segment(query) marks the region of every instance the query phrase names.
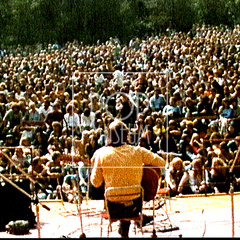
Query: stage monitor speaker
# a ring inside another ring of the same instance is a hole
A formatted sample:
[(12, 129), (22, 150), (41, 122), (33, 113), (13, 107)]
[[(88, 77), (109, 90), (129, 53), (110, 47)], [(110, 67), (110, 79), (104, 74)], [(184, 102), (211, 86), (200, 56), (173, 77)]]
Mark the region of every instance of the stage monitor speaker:
[[(7, 182), (1, 182), (0, 185), (0, 231), (5, 231), (5, 226), (11, 221), (22, 220), (26, 220), (29, 222), (29, 226), (30, 228), (34, 228), (36, 223), (34, 211), (33, 213), (31, 203), (32, 200), (18, 189)], [(30, 181), (28, 180), (22, 180), (18, 181), (14, 181), (13, 183), (15, 184), (26, 192), (30, 194), (31, 194), (30, 187)]]

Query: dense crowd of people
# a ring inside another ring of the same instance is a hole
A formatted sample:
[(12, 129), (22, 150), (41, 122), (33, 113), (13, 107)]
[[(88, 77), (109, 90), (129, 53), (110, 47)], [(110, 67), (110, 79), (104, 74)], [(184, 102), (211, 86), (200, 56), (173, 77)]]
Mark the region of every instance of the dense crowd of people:
[[(118, 39), (111, 38), (106, 42), (90, 46), (79, 42), (67, 43), (61, 47), (50, 45), (44, 49), (37, 49), (27, 54), (23, 50), (7, 51), (0, 61), (0, 133), (1, 147), (0, 172), (6, 174), (18, 174), (19, 170), (9, 161), (6, 155), (27, 172), (34, 175), (47, 186), (50, 198), (58, 195), (57, 186), (61, 185), (67, 196), (72, 199), (72, 190), (77, 187), (75, 181), (79, 181), (83, 192), (87, 192), (90, 160), (97, 149), (105, 145), (106, 129), (115, 118), (121, 119), (129, 128), (129, 144), (144, 147), (164, 157), (167, 161), (165, 180), (173, 195), (188, 193), (219, 192), (228, 192), (231, 178), (229, 169), (234, 163), (233, 174), (237, 184), (240, 176), (237, 166), (239, 165), (238, 153), (240, 126), (240, 60), (240, 29), (238, 25), (233, 29), (205, 26), (199, 26), (196, 30), (196, 35), (191, 37), (180, 32), (165, 36), (146, 37), (145, 39), (133, 39), (127, 44), (121, 44)], [(64, 161), (64, 156), (71, 155), (85, 161), (73, 168)], [(235, 190), (240, 189), (236, 183)]]

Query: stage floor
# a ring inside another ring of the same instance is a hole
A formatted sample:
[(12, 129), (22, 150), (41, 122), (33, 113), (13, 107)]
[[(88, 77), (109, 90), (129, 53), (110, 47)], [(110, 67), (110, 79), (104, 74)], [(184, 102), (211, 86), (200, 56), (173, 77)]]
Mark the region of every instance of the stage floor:
[[(205, 195), (192, 196), (194, 195), (173, 198), (164, 206), (160, 209), (156, 211), (155, 224), (156, 233), (157, 237), (163, 237), (167, 238), (176, 237), (191, 237), (195, 238), (222, 237), (240, 237), (240, 193), (235, 193), (232, 202), (231, 195), (225, 194), (219, 194), (204, 196)], [(23, 235), (15, 235), (4, 232), (0, 232), (0, 238), (59, 238), (63, 237), (68, 238), (79, 238), (83, 232), (87, 238), (100, 238), (100, 212), (103, 208), (103, 200), (83, 200), (81, 207), (81, 218), (78, 213), (77, 205), (60, 201), (50, 200), (40, 202), (49, 207), (49, 211), (44, 208), (39, 203), (39, 216), (40, 228), (30, 229), (29, 234)], [(143, 227), (144, 232), (143, 236), (139, 229), (135, 235), (133, 224), (131, 224), (130, 237), (144, 238), (148, 238), (152, 236), (153, 224)], [(117, 231), (118, 227), (118, 223), (112, 224), (112, 231), (109, 235), (109, 238), (120, 237)], [(103, 226), (103, 232), (102, 237), (107, 237), (107, 221), (105, 220)], [(151, 215), (151, 210), (143, 210), (147, 215)], [(232, 203), (234, 208), (234, 215), (232, 209)], [(169, 216), (169, 221), (164, 217)], [(31, 208), (35, 211), (35, 205)], [(166, 230), (168, 226), (170, 226), (170, 230)], [(83, 224), (81, 229), (81, 219)], [(162, 230), (166, 228), (165, 232)], [(166, 210), (166, 215), (164, 210)]]

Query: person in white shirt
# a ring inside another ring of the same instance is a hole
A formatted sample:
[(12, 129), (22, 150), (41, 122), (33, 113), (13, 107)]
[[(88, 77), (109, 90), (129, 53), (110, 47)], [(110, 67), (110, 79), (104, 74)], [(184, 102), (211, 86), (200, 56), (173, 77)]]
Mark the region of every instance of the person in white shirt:
[(45, 100), (43, 105), (39, 108), (39, 113), (41, 116), (41, 120), (45, 120), (46, 117), (49, 112), (53, 111), (53, 107), (51, 105), (49, 100)]
[(22, 91), (20, 87), (18, 86), (16, 86), (15, 89), (15, 97), (18, 101), (21, 97), (25, 97), (26, 93)]
[(114, 75), (115, 84), (116, 82), (119, 88), (120, 86), (120, 89), (123, 85), (124, 73), (122, 71), (118, 70), (117, 70), (113, 72), (113, 77)]
[(78, 114), (75, 111), (75, 106), (72, 104), (68, 104), (66, 107), (66, 114), (64, 114), (63, 127), (65, 130), (66, 128), (68, 129), (68, 133), (73, 136), (75, 135), (80, 136), (81, 130), (80, 122), (80, 118)]
[(82, 114), (81, 115), (81, 126), (82, 128), (87, 130), (95, 128), (95, 113), (91, 111), (90, 110), (89, 108), (85, 108)]

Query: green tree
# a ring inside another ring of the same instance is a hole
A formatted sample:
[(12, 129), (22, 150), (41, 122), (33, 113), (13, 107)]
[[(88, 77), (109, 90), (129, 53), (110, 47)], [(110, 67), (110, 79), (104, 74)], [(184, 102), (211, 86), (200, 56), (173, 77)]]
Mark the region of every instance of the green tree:
[(218, 0), (217, 2), (213, 0), (199, 0), (198, 3), (198, 8), (197, 8), (199, 13), (198, 17), (198, 23), (200, 24), (204, 23), (206, 24), (219, 26), (220, 24), (227, 25), (233, 25), (233, 20), (231, 16), (231, 11), (229, 7), (233, 4), (230, 3), (233, 1), (222, 0)]

